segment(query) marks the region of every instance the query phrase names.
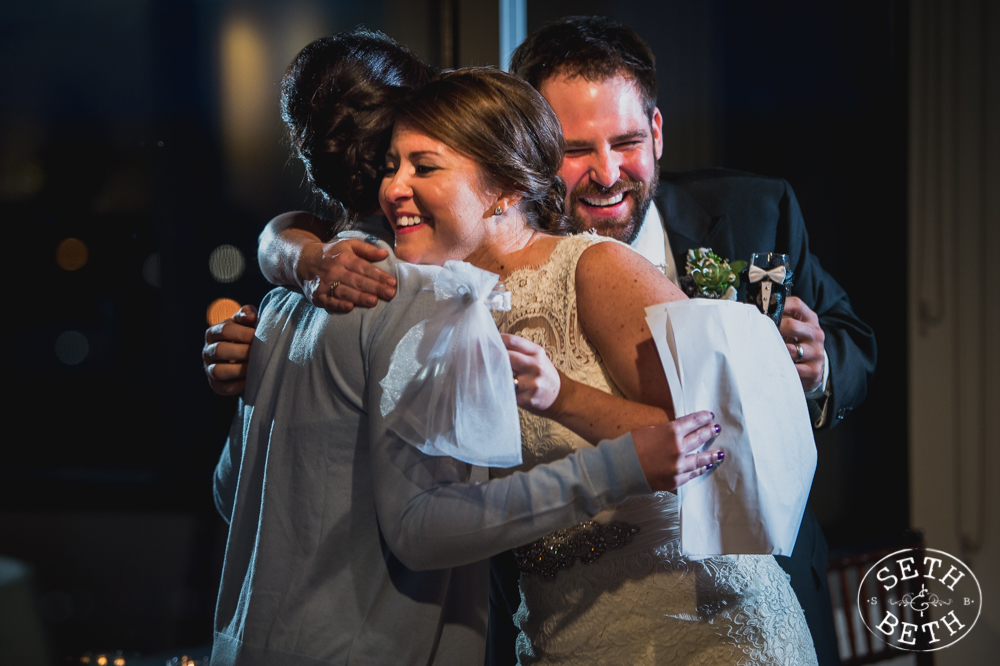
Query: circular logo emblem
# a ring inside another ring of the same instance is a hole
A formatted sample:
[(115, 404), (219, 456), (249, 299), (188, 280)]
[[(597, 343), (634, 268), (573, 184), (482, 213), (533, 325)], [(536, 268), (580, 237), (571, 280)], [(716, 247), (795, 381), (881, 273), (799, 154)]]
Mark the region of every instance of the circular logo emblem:
[(982, 604), (981, 588), (971, 569), (958, 559), (942, 551), (927, 548), (900, 550), (884, 557), (867, 571), (859, 586), (858, 605), (860, 616), (871, 633), (893, 647), (909, 651), (932, 651), (949, 647), (968, 634), (978, 619)]

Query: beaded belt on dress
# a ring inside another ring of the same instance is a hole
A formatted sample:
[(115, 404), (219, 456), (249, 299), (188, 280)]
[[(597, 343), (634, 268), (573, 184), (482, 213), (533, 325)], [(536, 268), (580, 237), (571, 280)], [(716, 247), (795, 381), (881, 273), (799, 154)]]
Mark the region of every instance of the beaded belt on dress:
[(586, 564), (596, 561), (606, 550), (620, 548), (629, 544), (633, 536), (641, 529), (622, 521), (616, 521), (604, 524), (593, 521), (586, 521), (578, 525), (551, 533), (541, 539), (514, 550), (515, 559), (521, 572), (527, 574), (539, 574), (545, 578), (552, 579), (560, 569), (571, 567), (578, 557), (581, 563)]

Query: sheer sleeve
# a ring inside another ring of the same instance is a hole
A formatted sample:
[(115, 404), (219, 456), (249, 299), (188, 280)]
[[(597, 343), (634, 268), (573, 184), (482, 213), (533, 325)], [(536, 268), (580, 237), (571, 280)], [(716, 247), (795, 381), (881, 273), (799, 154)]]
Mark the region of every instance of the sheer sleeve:
[[(380, 383), (383, 390), (378, 409), (388, 429), (428, 455), (449, 456), (478, 466), (511, 467), (521, 463), (521, 436), (511, 368), (506, 349), (489, 311), (504, 307), (503, 293), (493, 291), (499, 277), (463, 262), (451, 261), (433, 274), (434, 303), (430, 305), (428, 316), (409, 329), (393, 350), (388, 371)], [(505, 305), (509, 310), (509, 293)]]

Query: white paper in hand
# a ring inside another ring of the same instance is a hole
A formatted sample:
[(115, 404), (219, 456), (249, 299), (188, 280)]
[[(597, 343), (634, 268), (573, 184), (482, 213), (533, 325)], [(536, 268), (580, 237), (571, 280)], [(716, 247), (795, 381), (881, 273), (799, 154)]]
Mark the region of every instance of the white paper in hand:
[(790, 555), (795, 542), (816, 467), (816, 448), (803, 390), (793, 363), (774, 323), (751, 305), (706, 299), (694, 299), (647, 307), (647, 319), (670, 386), (676, 413), (682, 415), (701, 410), (711, 410), (722, 428), (720, 435), (706, 447), (724, 449), (727, 459), (717, 469), (682, 486), (678, 492), (680, 504), (681, 546), (684, 555), (695, 558), (727, 554), (763, 554)]

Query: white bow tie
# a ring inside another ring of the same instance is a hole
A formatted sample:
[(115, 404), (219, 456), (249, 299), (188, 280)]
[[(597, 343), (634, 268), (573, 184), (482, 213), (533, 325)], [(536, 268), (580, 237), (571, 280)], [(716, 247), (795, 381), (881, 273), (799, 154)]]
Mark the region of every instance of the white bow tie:
[(786, 269), (783, 265), (767, 270), (761, 268), (753, 264), (749, 268), (749, 279), (750, 283), (756, 283), (767, 278), (778, 284), (783, 284), (786, 274)]

